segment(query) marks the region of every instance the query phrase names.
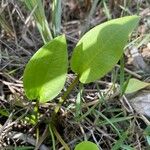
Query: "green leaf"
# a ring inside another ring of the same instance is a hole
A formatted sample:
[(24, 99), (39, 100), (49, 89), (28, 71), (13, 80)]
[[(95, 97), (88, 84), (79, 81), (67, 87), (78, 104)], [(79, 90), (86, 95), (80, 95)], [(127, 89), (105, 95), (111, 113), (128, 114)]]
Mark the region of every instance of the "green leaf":
[(78, 74), (80, 82), (85, 83), (93, 82), (94, 81), (102, 77), (112, 69), (119, 60), (121, 56), (123, 53), (124, 46), (125, 46), (128, 39), (129, 34), (130, 34), (137, 24), (139, 20), (139, 16), (128, 16), (121, 18), (112, 20), (99, 25), (95, 27), (85, 34), (79, 41), (73, 52), (73, 54), (71, 60), (71, 68), (74, 72)]
[(82, 142), (77, 145), (76, 144), (75, 150), (99, 150), (99, 149), (95, 143), (88, 141), (84, 141)]
[(35, 99), (42, 103), (49, 101), (56, 97), (62, 89), (64, 85), (66, 78), (68, 65), (67, 50), (66, 40), (64, 35), (63, 35), (54, 39), (48, 43), (38, 50), (30, 60), (26, 66), (23, 77), (24, 90), (28, 99), (33, 100)]
[(128, 83), (127, 87), (125, 91), (126, 94), (129, 94), (140, 90), (147, 87), (148, 86), (150, 86), (150, 83), (148, 83), (141, 81), (137, 79), (131, 78)]

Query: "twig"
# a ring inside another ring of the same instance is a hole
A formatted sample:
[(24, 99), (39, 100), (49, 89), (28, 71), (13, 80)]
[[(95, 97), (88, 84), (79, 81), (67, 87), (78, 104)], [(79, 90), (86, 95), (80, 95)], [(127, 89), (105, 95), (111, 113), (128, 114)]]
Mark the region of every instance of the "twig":
[[(124, 68), (125, 71), (135, 77), (139, 79), (142, 79), (142, 76), (126, 68)], [(120, 68), (119, 64), (118, 66), (117, 64), (116, 67)]]
[[(89, 102), (87, 103), (82, 105), (82, 108), (88, 107), (93, 105), (97, 105), (98, 104), (100, 100), (98, 99), (95, 100), (91, 102)], [(112, 99), (119, 95), (119, 91), (118, 91), (112, 95), (105, 98), (105, 101), (111, 100)]]

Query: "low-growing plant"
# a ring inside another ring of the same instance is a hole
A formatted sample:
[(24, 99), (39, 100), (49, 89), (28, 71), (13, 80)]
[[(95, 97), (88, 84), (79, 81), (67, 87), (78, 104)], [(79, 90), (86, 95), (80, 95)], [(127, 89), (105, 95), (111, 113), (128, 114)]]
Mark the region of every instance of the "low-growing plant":
[[(51, 119), (50, 124), (54, 133), (56, 130), (55, 125), (57, 122), (57, 114), (63, 103), (66, 99), (69, 94), (74, 88), (78, 82), (85, 84), (96, 81), (108, 73), (115, 65), (119, 60), (123, 54), (125, 45), (127, 44), (128, 37), (136, 26), (139, 20), (139, 16), (128, 16), (121, 18), (112, 20), (101, 24), (95, 27), (85, 34), (79, 41), (75, 47), (71, 58), (70, 63), (71, 70), (75, 73), (76, 77), (72, 83), (64, 93), (59, 99), (59, 102), (55, 109)], [(45, 103), (54, 99), (60, 92), (63, 89), (66, 79), (69, 65), (68, 60), (67, 45), (65, 35), (60, 35), (46, 44), (38, 50), (30, 60), (26, 66), (23, 77), (23, 83), (26, 96), (30, 100), (36, 100), (37, 104), (37, 111), (40, 103)], [(85, 149), (89, 143), (85, 143), (77, 147), (76, 150)], [(67, 145), (65, 148), (69, 149)], [(38, 114), (37, 116), (37, 122), (38, 120)], [(60, 142), (63, 140), (61, 138)]]

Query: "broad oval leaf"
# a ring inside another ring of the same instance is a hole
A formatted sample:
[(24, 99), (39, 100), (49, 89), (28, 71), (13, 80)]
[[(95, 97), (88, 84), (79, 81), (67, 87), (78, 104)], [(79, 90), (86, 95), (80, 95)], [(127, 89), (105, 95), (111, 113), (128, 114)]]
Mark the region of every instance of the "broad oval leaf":
[(85, 83), (93, 82), (94, 81), (102, 77), (111, 70), (114, 66), (119, 60), (123, 52), (124, 47), (128, 39), (128, 35), (130, 34), (137, 24), (139, 20), (139, 16), (129, 16), (121, 18), (112, 20), (101, 24), (95, 27), (85, 34), (79, 41), (73, 52), (73, 54), (71, 60), (71, 68), (74, 72), (78, 74), (80, 82)]
[(137, 79), (131, 78), (128, 83), (127, 87), (125, 91), (126, 94), (129, 94), (140, 90), (149, 86), (150, 86), (150, 83), (144, 82)]
[(49, 101), (56, 97), (62, 89), (64, 85), (66, 79), (68, 64), (67, 48), (65, 36), (63, 35), (58, 37), (57, 37), (42, 47), (35, 53), (26, 66), (23, 77), (23, 83), (26, 96), (31, 100), (35, 99), (42, 103)]
[(95, 143), (88, 141), (84, 141), (80, 143), (75, 147), (75, 150), (99, 150), (99, 149)]

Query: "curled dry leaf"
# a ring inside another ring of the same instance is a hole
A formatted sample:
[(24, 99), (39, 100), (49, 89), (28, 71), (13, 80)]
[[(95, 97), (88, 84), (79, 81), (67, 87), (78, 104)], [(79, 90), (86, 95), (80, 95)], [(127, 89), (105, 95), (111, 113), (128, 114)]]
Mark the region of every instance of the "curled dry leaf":
[(141, 81), (137, 79), (133, 78), (132, 77), (129, 81), (125, 92), (128, 95), (126, 95), (130, 103), (137, 113), (139, 113), (143, 115), (145, 115), (149, 117), (150, 117), (150, 83)]
[[(132, 54), (133, 61), (133, 65), (139, 69), (145, 71), (143, 72), (149, 73), (150, 71), (150, 67), (149, 66), (145, 61), (143, 56), (139, 53), (137, 48), (136, 47), (132, 47), (130, 50), (131, 56)], [(148, 53), (146, 50), (147, 50), (146, 48), (145, 51), (143, 52)], [(147, 54), (146, 55), (147, 57)]]
[(128, 98), (130, 103), (136, 112), (140, 114), (145, 115), (148, 117), (150, 117), (150, 90), (141, 90), (134, 94), (127, 95)]

